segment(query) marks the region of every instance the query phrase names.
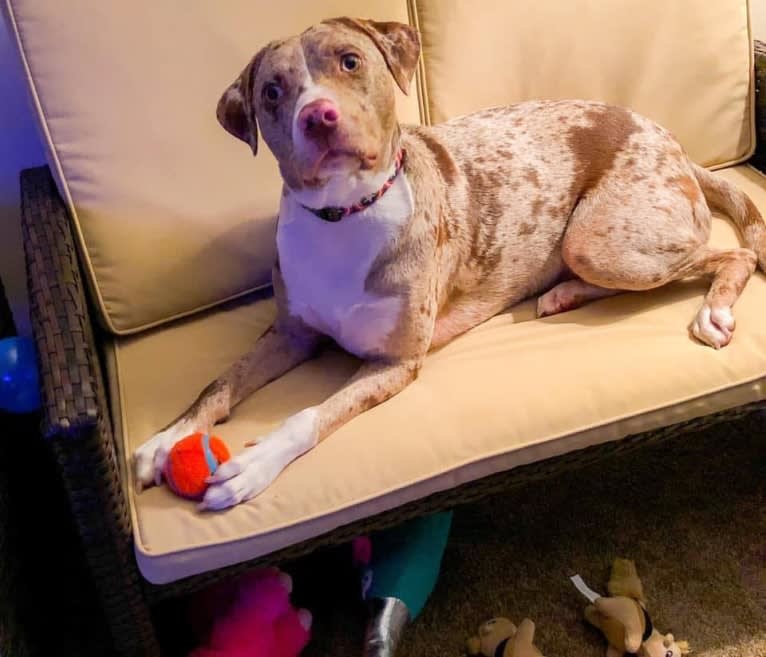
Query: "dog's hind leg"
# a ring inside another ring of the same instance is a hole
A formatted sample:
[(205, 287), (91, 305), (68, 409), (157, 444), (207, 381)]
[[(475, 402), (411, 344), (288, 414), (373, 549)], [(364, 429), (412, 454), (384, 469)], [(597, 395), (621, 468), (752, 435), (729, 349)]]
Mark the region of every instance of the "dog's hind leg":
[(712, 275), (713, 279), (703, 304), (690, 326), (690, 331), (698, 340), (717, 349), (727, 345), (731, 340), (735, 325), (732, 308), (758, 264), (756, 254), (750, 249), (741, 248), (721, 251), (705, 249), (699, 254), (697, 259), (689, 266), (688, 275)]
[[(732, 309), (757, 265), (757, 257), (752, 250), (744, 248), (716, 250), (702, 245), (690, 254), (682, 254), (681, 260), (666, 268), (658, 258), (655, 269), (643, 265), (640, 276), (635, 270), (624, 271), (618, 260), (613, 261), (608, 271), (601, 271), (596, 267), (597, 255), (591, 255), (589, 250), (579, 251), (573, 256), (571, 247), (564, 259), (574, 273), (580, 276), (587, 284), (579, 286), (591, 299), (606, 296), (609, 292), (616, 293), (620, 290), (645, 290), (652, 289), (673, 281), (689, 277), (712, 276), (712, 282), (703, 304), (689, 328), (693, 336), (702, 342), (717, 349), (727, 345), (731, 341), (735, 325)], [(629, 252), (625, 256), (625, 260), (635, 260)]]
[(562, 259), (573, 273), (591, 286), (589, 290), (596, 294), (594, 287), (610, 290), (640, 291), (653, 289), (687, 277), (712, 276), (712, 283), (703, 305), (689, 329), (697, 339), (717, 349), (729, 344), (734, 328), (732, 308), (755, 269), (757, 261), (754, 251), (746, 248), (716, 250), (707, 246), (711, 224), (710, 212), (694, 179), (689, 176), (687, 180), (690, 189), (664, 188), (661, 195), (653, 198), (649, 190), (637, 185), (632, 196), (623, 198), (622, 204), (614, 202), (621, 188), (612, 182), (581, 202), (573, 213), (562, 240)]
[(537, 307), (537, 317), (541, 318), (577, 308), (588, 302), (618, 294), (620, 290), (601, 287), (592, 284), (580, 279), (571, 279), (558, 284), (544, 294), (539, 297)]

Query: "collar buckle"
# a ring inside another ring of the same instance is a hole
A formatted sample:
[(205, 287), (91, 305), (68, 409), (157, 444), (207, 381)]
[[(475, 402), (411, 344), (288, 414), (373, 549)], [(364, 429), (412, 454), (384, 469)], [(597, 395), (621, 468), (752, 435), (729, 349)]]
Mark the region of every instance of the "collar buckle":
[(332, 222), (337, 222), (345, 216), (345, 209), (341, 207), (326, 207), (319, 210), (315, 211), (315, 214), (325, 221)]

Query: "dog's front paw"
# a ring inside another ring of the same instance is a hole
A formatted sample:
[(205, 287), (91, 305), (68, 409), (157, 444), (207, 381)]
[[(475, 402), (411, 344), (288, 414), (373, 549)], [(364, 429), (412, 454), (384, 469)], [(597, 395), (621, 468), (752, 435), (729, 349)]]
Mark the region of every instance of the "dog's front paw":
[(137, 449), (134, 454), (134, 462), (136, 489), (140, 493), (144, 488), (154, 485), (160, 485), (165, 465), (170, 451), (175, 444), (187, 435), (186, 429), (180, 425), (176, 425), (158, 433)]
[(735, 321), (730, 307), (713, 307), (706, 302), (699, 311), (690, 328), (693, 335), (702, 342), (714, 348), (719, 349), (729, 344), (732, 338), (735, 327)]
[(220, 466), (208, 480), (210, 485), (199, 506), (200, 510), (221, 510), (251, 499), (264, 491), (293, 460), (313, 447), (317, 442), (317, 416), (314, 409), (307, 409), (290, 418), (278, 429)]
[(209, 480), (210, 485), (198, 507), (202, 510), (221, 510), (251, 499), (261, 493), (271, 484), (287, 465), (284, 451), (273, 442), (265, 441), (263, 443), (247, 448), (244, 452), (221, 464)]

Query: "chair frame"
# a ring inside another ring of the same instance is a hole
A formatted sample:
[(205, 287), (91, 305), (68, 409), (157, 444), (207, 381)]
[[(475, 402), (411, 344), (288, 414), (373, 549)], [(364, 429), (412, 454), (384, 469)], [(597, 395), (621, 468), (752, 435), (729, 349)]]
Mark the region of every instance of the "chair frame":
[[(131, 522), (119, 446), (115, 442), (104, 379), (104, 361), (99, 349), (99, 327), (88, 298), (67, 207), (59, 195), (48, 166), (21, 171), (21, 209), (33, 336), (39, 357), (42, 393), (42, 435), (53, 453), (68, 499), (68, 504), (113, 640), (115, 653), (123, 657), (157, 657), (162, 653), (152, 613), (160, 602), (192, 592), (208, 584), (265, 563), (282, 563), (323, 547), (344, 542), (361, 533), (393, 526), (410, 518), (467, 503), (571, 469), (721, 422), (736, 420), (766, 407), (766, 400), (596, 446), (493, 475), (340, 528), (319, 537), (251, 561), (188, 578), (163, 586), (151, 585), (140, 575), (135, 558)], [(755, 42), (757, 148), (749, 163), (766, 172), (766, 82), (766, 44)]]

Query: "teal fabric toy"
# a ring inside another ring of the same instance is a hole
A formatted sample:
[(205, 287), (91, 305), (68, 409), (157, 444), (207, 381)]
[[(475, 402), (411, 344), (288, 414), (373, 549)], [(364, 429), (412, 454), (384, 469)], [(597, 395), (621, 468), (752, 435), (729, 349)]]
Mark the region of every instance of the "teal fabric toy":
[(393, 657), (405, 626), (419, 616), (432, 592), (437, 581), (452, 522), (452, 512), (448, 511), (412, 520), (392, 529), (355, 539), (352, 546), (355, 564), (361, 569), (362, 599), (368, 602), (370, 609), (370, 616), (365, 639), (365, 657)]

